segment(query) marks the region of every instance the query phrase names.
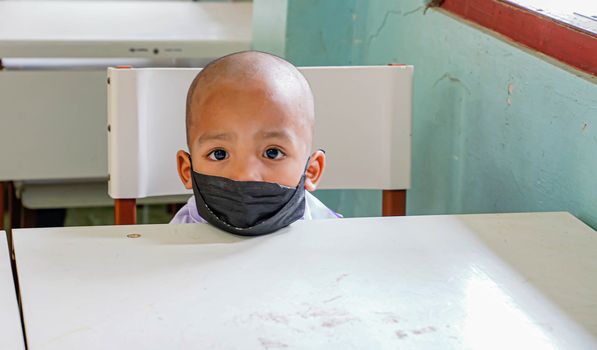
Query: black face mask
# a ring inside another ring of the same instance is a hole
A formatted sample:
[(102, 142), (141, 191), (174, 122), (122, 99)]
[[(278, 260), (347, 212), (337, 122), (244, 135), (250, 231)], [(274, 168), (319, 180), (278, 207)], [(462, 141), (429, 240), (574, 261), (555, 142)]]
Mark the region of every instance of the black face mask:
[(237, 181), (222, 177), (202, 174), (193, 171), (191, 161), (192, 183), (197, 208), (201, 217), (211, 224), (221, 229), (234, 234), (246, 236), (255, 236), (267, 234), (289, 225), (303, 217), (305, 208), (305, 172), (302, 176), (297, 187), (288, 187), (275, 183), (255, 181)]

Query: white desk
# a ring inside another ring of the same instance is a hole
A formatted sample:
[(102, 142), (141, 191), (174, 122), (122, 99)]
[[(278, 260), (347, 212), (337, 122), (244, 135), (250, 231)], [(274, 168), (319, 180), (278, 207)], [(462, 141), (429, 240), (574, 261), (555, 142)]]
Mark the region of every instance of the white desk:
[(12, 273), (5, 231), (0, 231), (0, 349), (24, 349), (24, 345), (20, 318)]
[[(208, 225), (174, 225), (24, 229), (15, 231), (16, 255), (21, 286), (29, 349), (183, 348), (226, 349), (324, 348), (329, 349), (464, 348), (487, 349), (588, 349), (597, 347), (597, 233), (566, 212), (538, 214), (519, 214), (352, 219), (299, 222), (278, 233), (253, 239), (242, 239), (217, 230)], [(138, 233), (138, 238), (126, 237)]]

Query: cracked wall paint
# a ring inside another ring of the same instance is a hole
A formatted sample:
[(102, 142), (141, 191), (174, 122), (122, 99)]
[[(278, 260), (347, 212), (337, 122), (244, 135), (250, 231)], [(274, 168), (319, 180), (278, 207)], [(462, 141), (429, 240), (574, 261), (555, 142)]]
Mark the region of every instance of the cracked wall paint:
[[(415, 65), (413, 132), (413, 187), (408, 193), (408, 214), (540, 211), (569, 211), (592, 226), (597, 226), (597, 134), (589, 129), (584, 135), (579, 131), (584, 123), (591, 124), (597, 122), (597, 86), (595, 82), (583, 79), (538, 57), (435, 10), (402, 18), (391, 17), (367, 50), (361, 52), (360, 62), (364, 64), (383, 64), (389, 60)], [(377, 33), (378, 24), (388, 11), (402, 11), (417, 5), (419, 1), (402, 1), (397, 7), (393, 1), (378, 1), (367, 7), (369, 25)], [(449, 155), (445, 148), (449, 139), (458, 140), (459, 145)], [(437, 188), (442, 183), (446, 188)]]

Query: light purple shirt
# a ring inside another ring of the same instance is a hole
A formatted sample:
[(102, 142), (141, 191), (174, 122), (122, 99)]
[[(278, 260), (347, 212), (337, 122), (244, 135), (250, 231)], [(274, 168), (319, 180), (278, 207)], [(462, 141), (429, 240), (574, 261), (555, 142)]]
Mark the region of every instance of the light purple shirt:
[[(340, 218), (343, 216), (336, 213), (328, 208), (314, 196), (305, 190), (305, 210), (303, 220), (323, 219), (334, 218)], [(207, 223), (207, 221), (200, 216), (197, 209), (194, 196), (191, 196), (185, 205), (179, 210), (169, 224), (201, 223)]]

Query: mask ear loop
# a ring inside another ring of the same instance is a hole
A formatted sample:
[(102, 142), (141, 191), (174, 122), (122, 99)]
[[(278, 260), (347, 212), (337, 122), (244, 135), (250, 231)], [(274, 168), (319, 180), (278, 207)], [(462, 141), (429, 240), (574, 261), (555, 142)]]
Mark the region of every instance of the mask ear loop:
[(308, 157), (305, 168), (303, 174), (307, 175), (306, 174), (306, 173), (309, 167), (310, 161), (315, 153), (315, 152), (320, 151), (326, 154), (326, 151), (324, 149), (320, 148), (319, 148)]
[(190, 152), (184, 152), (187, 154), (189, 162), (190, 162), (191, 172), (192, 173), (194, 171), (192, 162), (192, 158)]

